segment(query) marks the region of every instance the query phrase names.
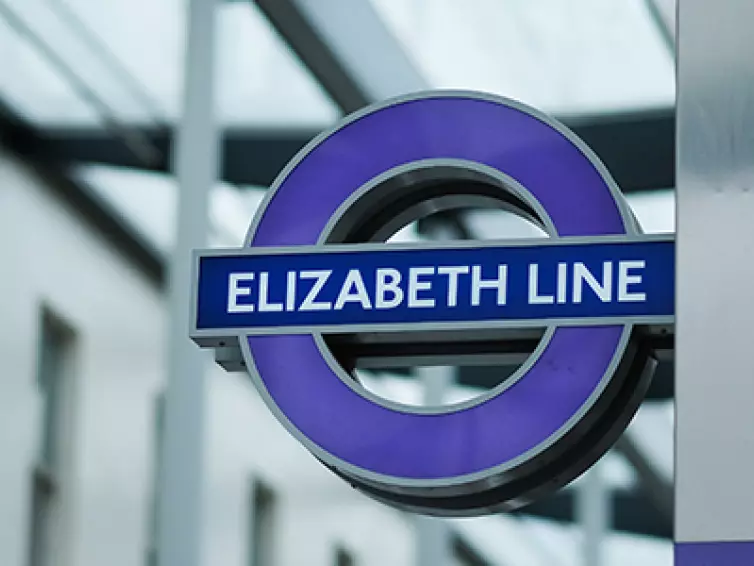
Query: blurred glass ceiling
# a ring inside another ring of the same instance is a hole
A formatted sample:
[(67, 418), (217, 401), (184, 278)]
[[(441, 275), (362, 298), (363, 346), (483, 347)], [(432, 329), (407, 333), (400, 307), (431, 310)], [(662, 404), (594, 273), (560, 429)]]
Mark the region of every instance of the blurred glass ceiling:
[[(174, 123), (181, 113), (186, 13), (186, 0), (109, 0), (105, 3), (86, 0), (1, 0), (0, 5), (0, 96), (25, 117), (38, 124), (91, 126), (102, 122), (101, 109), (91, 101), (96, 97), (120, 122), (137, 124)], [(221, 3), (218, 10), (217, 83), (217, 107), (220, 121), (225, 125), (245, 125), (322, 128), (337, 119), (339, 112), (319, 85), (251, 2)]]
[(644, 0), (405, 0), (371, 0), (382, 16), (419, 65), (430, 83), (439, 88), (460, 88), (487, 91), (516, 99), (558, 116), (605, 113), (672, 106), (674, 102), (674, 70), (672, 56)]
[[(423, 75), (433, 87), (483, 90), (514, 98), (561, 117), (671, 107), (674, 99), (674, 76), (672, 56), (644, 0), (370, 0), (385, 23), (404, 46)], [(107, 0), (0, 0), (0, 96), (23, 115), (37, 123), (94, 125), (102, 121), (105, 106), (121, 121), (132, 123), (172, 123), (180, 115), (186, 0)], [(291, 127), (325, 127), (339, 117), (339, 110), (251, 1), (220, 3), (218, 42), (218, 111), (222, 124)]]

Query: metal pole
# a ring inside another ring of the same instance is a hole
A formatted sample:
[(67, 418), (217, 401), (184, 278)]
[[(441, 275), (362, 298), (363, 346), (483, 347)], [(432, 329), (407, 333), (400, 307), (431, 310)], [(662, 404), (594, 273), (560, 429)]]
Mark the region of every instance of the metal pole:
[(206, 246), (207, 241), (209, 189), (216, 182), (218, 166), (218, 136), (214, 115), (215, 0), (191, 0), (188, 5), (188, 29), (185, 64), (183, 117), (179, 128), (174, 157), (174, 164), (178, 187), (177, 233), (169, 273), (168, 374), (166, 395), (164, 436), (159, 496), (158, 566), (199, 566), (201, 562), (205, 400), (204, 373), (207, 361), (204, 354), (189, 340), (190, 250)]
[[(447, 522), (440, 518), (421, 516), (416, 516), (417, 548), (417, 566), (450, 566), (454, 563), (451, 530)], [(446, 394), (455, 381), (456, 368), (443, 366), (420, 367), (417, 372), (418, 378), (423, 387), (423, 400), (425, 405), (442, 405), (446, 400)], [(451, 240), (458, 237), (454, 228), (443, 223), (431, 223), (424, 229), (424, 234), (434, 240)]]
[(675, 56), (676, 46), (676, 12), (677, 0), (646, 0), (649, 12), (672, 56)]
[(754, 262), (750, 253), (754, 248), (754, 68), (754, 36), (751, 31), (754, 3), (749, 0), (680, 0), (677, 21), (677, 148), (676, 387), (676, 451), (675, 518), (676, 564), (680, 566), (722, 565), (737, 566), (754, 564), (754, 409), (754, 374), (752, 356), (752, 339)]
[(582, 527), (583, 539), (583, 566), (601, 566), (604, 562), (603, 550), (604, 540), (608, 527), (610, 507), (609, 494), (604, 481), (603, 472), (603, 465), (600, 460), (585, 474), (577, 492), (577, 515)]
[[(450, 527), (443, 519), (424, 516), (416, 516), (417, 548), (417, 566), (453, 566), (453, 553)], [(424, 367), (418, 369), (418, 375), (424, 389), (424, 405), (441, 405), (445, 399), (445, 393), (453, 383), (454, 377), (454, 368), (448, 367)]]

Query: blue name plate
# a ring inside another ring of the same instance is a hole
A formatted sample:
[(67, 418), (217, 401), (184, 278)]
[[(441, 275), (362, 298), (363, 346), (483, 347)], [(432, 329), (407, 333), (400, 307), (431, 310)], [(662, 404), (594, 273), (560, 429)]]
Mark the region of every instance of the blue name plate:
[(209, 250), (195, 254), (192, 337), (233, 333), (262, 334), (481, 328), (533, 326), (552, 324), (590, 325), (633, 322), (640, 323), (671, 323), (674, 309), (674, 244), (671, 238), (649, 237), (633, 240), (623, 238), (603, 237), (589, 240), (570, 238), (496, 242), (458, 242), (444, 246), (367, 244), (285, 248), (250, 248), (246, 250)]

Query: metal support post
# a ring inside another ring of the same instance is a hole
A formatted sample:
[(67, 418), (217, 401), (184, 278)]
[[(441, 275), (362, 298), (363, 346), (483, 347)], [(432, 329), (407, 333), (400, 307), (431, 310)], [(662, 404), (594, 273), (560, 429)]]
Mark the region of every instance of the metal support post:
[(654, 21), (664, 41), (672, 55), (674, 56), (676, 51), (676, 13), (678, 0), (646, 0), (646, 2), (650, 15)]
[(609, 493), (603, 477), (603, 465), (601, 461), (595, 464), (584, 476), (577, 492), (577, 509), (578, 519), (582, 527), (583, 539), (583, 566), (601, 566), (604, 562), (603, 544), (608, 528), (608, 522), (611, 515)]
[[(417, 566), (453, 566), (453, 553), (451, 531), (446, 521), (440, 518), (421, 516), (416, 516), (417, 548)], [(418, 375), (424, 389), (424, 405), (441, 405), (445, 400), (445, 393), (452, 385), (454, 378), (454, 368), (448, 367), (424, 367), (418, 369)]]
[(750, 30), (754, 15), (754, 3), (749, 0), (681, 0), (678, 7), (677, 140), (676, 399), (676, 468), (675, 517), (676, 565), (681, 566), (723, 565), (738, 566), (754, 564), (754, 434), (752, 338), (754, 262), (750, 253), (754, 246), (754, 63), (754, 36)]
[(205, 392), (204, 374), (207, 358), (188, 338), (191, 272), (190, 267), (191, 249), (207, 246), (209, 189), (217, 179), (219, 140), (214, 118), (215, 0), (191, 0), (188, 4), (188, 28), (185, 67), (185, 84), (183, 116), (179, 129), (174, 164), (179, 189), (176, 240), (170, 263), (169, 280), (168, 368), (162, 462), (159, 494), (158, 549), (158, 566), (198, 566), (201, 562)]

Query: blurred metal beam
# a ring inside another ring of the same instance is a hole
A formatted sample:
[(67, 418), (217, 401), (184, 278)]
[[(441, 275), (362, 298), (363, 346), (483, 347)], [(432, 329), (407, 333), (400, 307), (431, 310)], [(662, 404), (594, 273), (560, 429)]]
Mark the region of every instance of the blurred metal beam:
[[(612, 501), (610, 519), (612, 529), (620, 532), (658, 537), (668, 539), (672, 538), (673, 532), (672, 525), (666, 521), (658, 514), (652, 501), (641, 491), (613, 490), (610, 495)], [(545, 518), (561, 522), (573, 523), (576, 515), (575, 489), (563, 489), (547, 498), (529, 505), (515, 512), (515, 515)]]
[(629, 428), (619, 439), (614, 446), (615, 451), (622, 454), (634, 469), (639, 479), (641, 490), (652, 503), (657, 515), (657, 519), (669, 526), (673, 524), (673, 478), (664, 476), (659, 467), (652, 462), (635, 438), (633, 431)]
[(430, 86), (408, 56), (405, 49), (393, 35), (368, 1), (316, 0), (255, 0), (257, 4), (273, 26), (286, 41), (344, 113), (349, 113), (371, 103), (402, 94), (428, 89)]
[(560, 119), (593, 150), (604, 164), (623, 192), (675, 188), (675, 110), (671, 109), (654, 110), (586, 117)]
[[(341, 0), (256, 0), (269, 20), (344, 112), (348, 113), (368, 104), (401, 94), (431, 88), (429, 84), (409, 59), (405, 49), (388, 30), (368, 1), (348, 2), (348, 9)], [(675, 139), (675, 123), (673, 109), (647, 113), (614, 115), (597, 118), (582, 118), (576, 121), (564, 120), (601, 158), (619, 185), (626, 191), (674, 187)]]
[(0, 148), (17, 159), (22, 160), (56, 197), (106, 242), (114, 247), (144, 275), (149, 282), (158, 287), (163, 285), (165, 280), (164, 258), (155, 247), (138, 233), (123, 219), (122, 215), (107, 203), (93, 190), (72, 176), (64, 165), (53, 161), (35, 157), (31, 148), (37, 147), (42, 143), (37, 132), (21, 119), (15, 112), (0, 101)]
[[(647, 111), (625, 114), (564, 120), (599, 156), (624, 192), (673, 188), (675, 181), (674, 163), (675, 145), (674, 137), (675, 120), (672, 110), (664, 111)], [(237, 185), (269, 186), (288, 161), (319, 132), (311, 130), (230, 128), (223, 131), (221, 179)], [(124, 145), (105, 130), (93, 128), (71, 128), (47, 127), (38, 131), (38, 139), (27, 150), (32, 157), (52, 158), (69, 162), (83, 162), (168, 172), (169, 164), (166, 159), (146, 165), (135, 157)], [(161, 128), (142, 128), (141, 133), (164, 156), (169, 155), (173, 140), (173, 130)]]
[[(457, 377), (458, 383), (465, 386), (487, 389), (494, 387), (517, 369), (518, 365), (493, 365), (489, 366), (465, 366), (459, 367)], [(672, 399), (674, 392), (674, 365), (672, 361), (663, 361), (659, 363), (646, 397), (646, 401), (660, 401)]]
[[(286, 164), (317, 132), (310, 130), (288, 130), (226, 129), (221, 135), (221, 146), (222, 160), (220, 178), (232, 184), (245, 185), (269, 186)], [(170, 161), (166, 158), (148, 165), (139, 160), (105, 130), (94, 128), (50, 127), (38, 130), (38, 139), (25, 149), (30, 157), (49, 159), (65, 162), (76, 162), (129, 168), (166, 173), (170, 173)], [(145, 127), (140, 130), (163, 156), (170, 156), (174, 141), (173, 129)]]
[(453, 539), (452, 543), (454, 556), (457, 564), (467, 566), (491, 566), (490, 562), (483, 557), (472, 545), (461, 536), (456, 534)]
[(677, 0), (645, 0), (651, 16), (667, 47), (672, 57), (675, 58), (676, 46), (676, 22)]
[(157, 124), (164, 124), (166, 112), (152, 95), (149, 90), (129, 69), (106, 41), (83, 20), (76, 10), (71, 7), (66, 0), (47, 0), (46, 5), (64, 25), (92, 54), (97, 56), (111, 73), (113, 77), (117, 79), (122, 89), (126, 90), (148, 115), (151, 122)]
[(124, 123), (118, 118), (117, 113), (80, 75), (75, 69), (42, 35), (37, 33), (32, 24), (26, 21), (10, 4), (0, 0), (0, 16), (14, 29), (53, 67), (78, 95), (94, 109), (112, 136), (116, 138), (123, 149), (127, 150), (136, 161), (145, 166), (152, 166), (162, 161), (164, 158), (139, 128)]

